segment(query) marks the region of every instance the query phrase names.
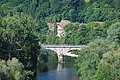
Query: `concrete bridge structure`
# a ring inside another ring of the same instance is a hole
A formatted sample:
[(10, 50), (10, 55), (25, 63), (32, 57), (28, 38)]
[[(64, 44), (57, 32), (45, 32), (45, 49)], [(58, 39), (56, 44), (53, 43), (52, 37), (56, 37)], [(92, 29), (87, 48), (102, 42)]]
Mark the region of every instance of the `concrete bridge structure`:
[(78, 55), (72, 54), (69, 52), (72, 50), (82, 50), (80, 49), (86, 46), (84, 45), (44, 45), (43, 47), (46, 49), (51, 50), (56, 52), (58, 57), (58, 62), (61, 62), (59, 63), (63, 62), (63, 55), (68, 56), (74, 57), (78, 57)]

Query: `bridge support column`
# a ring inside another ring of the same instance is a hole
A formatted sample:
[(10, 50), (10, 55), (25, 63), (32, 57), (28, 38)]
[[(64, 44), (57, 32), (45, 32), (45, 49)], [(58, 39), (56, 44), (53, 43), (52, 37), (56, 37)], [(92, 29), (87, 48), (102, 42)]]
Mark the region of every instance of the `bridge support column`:
[(63, 63), (63, 55), (61, 54), (59, 55), (58, 56), (58, 61), (59, 63)]

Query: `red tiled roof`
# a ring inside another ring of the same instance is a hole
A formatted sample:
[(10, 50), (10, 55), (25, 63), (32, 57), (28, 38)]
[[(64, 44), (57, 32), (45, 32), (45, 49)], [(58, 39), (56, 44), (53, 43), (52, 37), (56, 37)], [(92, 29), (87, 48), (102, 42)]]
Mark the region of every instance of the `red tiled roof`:
[(69, 23), (71, 22), (67, 20), (63, 20), (59, 23), (58, 24), (62, 27), (63, 27)]
[(47, 23), (47, 25), (49, 29), (55, 26), (54, 25), (53, 23), (52, 23)]
[(103, 25), (105, 23), (103, 22), (95, 22), (93, 23), (98, 23), (99, 25)]

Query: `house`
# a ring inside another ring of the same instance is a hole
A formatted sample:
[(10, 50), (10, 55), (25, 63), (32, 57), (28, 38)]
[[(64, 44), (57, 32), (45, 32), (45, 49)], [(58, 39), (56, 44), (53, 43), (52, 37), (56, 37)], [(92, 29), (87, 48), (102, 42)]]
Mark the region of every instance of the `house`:
[(57, 36), (59, 36), (60, 37), (65, 35), (64, 26), (65, 26), (71, 22), (67, 20), (63, 20), (59, 23), (57, 23)]
[[(61, 20), (61, 22), (58, 22), (56, 23), (57, 27), (57, 36), (59, 36), (60, 37), (65, 35), (64, 26), (65, 26), (71, 22), (67, 20)], [(49, 30), (54, 31), (54, 28), (55, 24), (51, 23), (47, 23), (47, 25), (49, 29)]]
[(54, 24), (52, 23), (47, 23), (47, 25), (49, 29), (49, 30), (54, 31)]

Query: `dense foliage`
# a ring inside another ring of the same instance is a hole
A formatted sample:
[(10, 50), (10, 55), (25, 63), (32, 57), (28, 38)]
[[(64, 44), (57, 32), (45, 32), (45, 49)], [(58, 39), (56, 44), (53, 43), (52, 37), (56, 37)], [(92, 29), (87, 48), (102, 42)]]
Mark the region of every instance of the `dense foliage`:
[[(30, 17), (22, 13), (16, 13), (15, 15), (11, 16), (7, 16), (3, 18), (2, 19), (2, 23), (0, 27), (0, 37), (1, 35), (0, 39), (1, 47), (0, 58), (3, 59), (7, 60), (8, 58), (11, 59), (12, 57), (16, 57), (25, 64), (29, 63), (28, 62), (33, 63), (30, 61), (34, 61), (30, 59), (36, 59), (34, 58), (37, 53), (39, 53), (39, 51), (40, 47), (38, 43), (38, 39), (35, 32), (35, 21), (31, 18), (33, 17)], [(29, 57), (31, 58), (26, 58)], [(26, 62), (24, 62), (25, 60)]]
[(65, 39), (65, 43), (68, 44), (76, 44), (74, 45), (82, 44), (86, 44), (90, 42), (96, 38), (98, 38), (102, 37), (102, 38), (106, 37), (106, 29), (108, 29), (102, 26), (104, 25), (100, 25), (96, 23), (81, 24), (79, 23), (72, 23), (66, 26), (65, 27), (66, 34)]
[(103, 24), (98, 23), (100, 22), (95, 22), (85, 23), (87, 24), (83, 23), (71, 23), (65, 26), (64, 29), (66, 33), (66, 35), (64, 39), (64, 43), (67, 44), (76, 44), (74, 45), (86, 44), (92, 41), (97, 38), (106, 38), (107, 36), (107, 30), (109, 29), (110, 25), (115, 23), (117, 21), (112, 20), (114, 21), (106, 21), (103, 23), (102, 21)]
[(111, 20), (115, 19), (119, 19), (120, 15), (120, 1), (118, 0), (107, 0), (103, 1), (99, 0), (1, 0), (0, 3), (0, 15), (4, 16), (5, 15), (9, 12), (23, 12), (27, 14), (31, 15), (35, 18), (40, 19), (42, 19), (48, 22), (48, 21), (53, 22), (60, 21), (62, 19), (67, 19), (71, 21), (85, 22), (100, 21)]
[(110, 29), (108, 29), (107, 34), (108, 34), (107, 39), (112, 41), (116, 41), (116, 42), (120, 43), (120, 22), (115, 23), (117, 24), (112, 24), (110, 27)]
[(5, 60), (0, 60), (0, 80), (25, 80), (25, 74), (23, 70), (24, 66), (23, 67), (22, 63), (19, 62), (18, 59), (14, 58), (11, 59), (13, 60), (3, 61)]
[(25, 67), (30, 68), (28, 67), (36, 68), (37, 62), (37, 56), (40, 52), (39, 38), (38, 38), (35, 26), (36, 24), (35, 20), (31, 17), (27, 15), (26, 15), (23, 13), (17, 13), (9, 15), (8, 15), (4, 17), (1, 18), (0, 25), (0, 37), (1, 35), (0, 40), (0, 59), (8, 60), (9, 59), (13, 59), (11, 58), (15, 57), (21, 61), (19, 62), (22, 62), (23, 63)]
[(120, 68), (120, 60), (119, 62), (120, 57), (119, 52), (120, 48), (119, 41), (120, 33), (119, 33), (120, 31), (116, 31), (120, 29), (120, 23), (118, 22), (116, 23), (111, 25), (107, 31), (107, 37), (106, 39), (100, 38), (102, 39), (96, 39), (88, 44), (87, 47), (83, 48), (79, 53), (80, 56), (79, 57), (76, 62), (76, 68), (77, 72), (80, 77), (81, 80), (119, 80), (120, 78), (120, 70), (119, 72)]
[[(88, 22), (105, 21), (120, 20), (120, 1), (118, 0), (107, 0), (103, 1), (99, 0), (44, 0), (46, 1), (42, 0), (1, 0), (0, 3), (0, 16), (5, 16), (8, 14), (14, 13), (17, 12), (22, 12), (26, 14), (30, 15), (37, 20), (37, 26), (36, 28), (39, 33), (40, 41), (41, 43), (48, 44), (85, 44), (90, 42), (93, 35), (95, 35), (93, 39), (97, 36), (106, 36), (102, 34), (101, 33), (97, 35), (96, 36), (96, 32), (103, 31), (104, 34), (103, 28), (99, 29), (100, 27), (91, 32), (91, 27), (87, 27), (86, 25), (87, 29), (84, 27), (86, 31), (84, 31), (83, 29), (84, 28), (78, 29), (79, 31), (83, 30), (82, 32), (81, 33), (77, 32), (77, 33), (70, 36), (71, 33), (67, 33), (67, 37), (64, 39), (63, 37), (62, 39), (55, 36), (52, 35), (54, 35), (53, 32), (49, 32), (47, 29), (47, 22), (50, 22), (55, 23), (61, 21), (62, 19), (66, 19), (72, 22), (81, 22), (85, 23)], [(73, 41), (70, 42), (72, 36), (74, 36), (74, 38)], [(84, 37), (84, 36), (88, 38), (83, 38), (81, 40), (81, 37)], [(89, 33), (85, 33), (88, 29)], [(79, 38), (75, 38), (80, 36)], [(75, 41), (74, 39), (77, 39)], [(89, 36), (90, 36), (90, 38), (88, 37)], [(73, 26), (72, 24), (71, 26)], [(90, 32), (89, 30), (90, 28)], [(82, 34), (84, 35), (81, 35)]]
[[(41, 69), (41, 63), (46, 63), (50, 58), (47, 53), (45, 49), (39, 49), (41, 48), (39, 43), (44, 44), (62, 44), (79, 45), (83, 44), (89, 46), (79, 51), (76, 52), (81, 56), (77, 59), (76, 66), (76, 70), (79, 75), (81, 80), (119, 80), (120, 78), (119, 64), (120, 52), (119, 46), (120, 40), (120, 1), (118, 0), (103, 0), (105, 1), (97, 0), (0, 0), (0, 59), (2, 59), (2, 61), (0, 61), (0, 74), (0, 79), (5, 79), (5, 75), (7, 80), (8, 79), (14, 79), (19, 80), (23, 79), (23, 73), (22, 75), (23, 67), (19, 67), (23, 64), (19, 63), (22, 62), (26, 69), (33, 67), (36, 68), (37, 62), (37, 58)], [(56, 34), (56, 30), (57, 28), (55, 24), (54, 31), (49, 31), (47, 27), (47, 23), (50, 22), (54, 23), (59, 22), (64, 19), (68, 20), (72, 22), (64, 27), (66, 34), (64, 37), (57, 37)], [(14, 64), (13, 66), (14, 60), (17, 65), (17, 69), (15, 70), (10, 68), (10, 66), (14, 67)], [(104, 24), (100, 24), (94, 22), (104, 22)], [(11, 58), (15, 57), (18, 59), (13, 59)], [(56, 57), (56, 55), (52, 56), (50, 57)], [(8, 69), (11, 72), (7, 72)], [(9, 65), (8, 62), (12, 64)], [(67, 58), (65, 59), (69, 59), (71, 58)], [(28, 73), (30, 72), (25, 72)]]

